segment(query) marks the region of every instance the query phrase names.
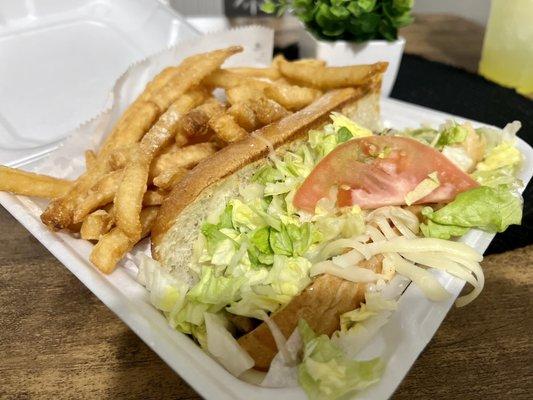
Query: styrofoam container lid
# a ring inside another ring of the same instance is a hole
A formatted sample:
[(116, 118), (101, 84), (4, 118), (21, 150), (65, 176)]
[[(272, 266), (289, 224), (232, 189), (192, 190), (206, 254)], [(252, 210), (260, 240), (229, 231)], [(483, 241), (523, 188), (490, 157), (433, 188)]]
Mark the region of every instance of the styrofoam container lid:
[(116, 80), (131, 64), (182, 40), (197, 36), (198, 32), (168, 6), (156, 0), (42, 0), (38, 1), (2, 0), (0, 4), (0, 164), (18, 166), (39, 158), (51, 151), (72, 131), (104, 110), (109, 100), (110, 91)]

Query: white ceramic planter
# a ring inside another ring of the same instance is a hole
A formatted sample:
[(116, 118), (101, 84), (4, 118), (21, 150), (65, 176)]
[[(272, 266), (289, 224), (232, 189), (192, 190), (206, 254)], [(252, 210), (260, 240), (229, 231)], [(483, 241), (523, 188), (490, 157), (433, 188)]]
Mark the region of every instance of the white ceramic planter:
[(315, 57), (327, 61), (328, 65), (335, 66), (339, 66), (357, 64), (367, 64), (379, 61), (387, 61), (389, 65), (384, 77), (382, 85), (382, 97), (388, 97), (389, 96), (395, 81), (405, 45), (405, 39), (401, 37), (392, 43), (384, 40), (374, 40), (362, 43), (356, 43), (338, 40), (339, 41), (327, 41), (317, 40), (313, 35), (306, 31), (303, 31), (299, 39), (300, 53), (301, 58)]

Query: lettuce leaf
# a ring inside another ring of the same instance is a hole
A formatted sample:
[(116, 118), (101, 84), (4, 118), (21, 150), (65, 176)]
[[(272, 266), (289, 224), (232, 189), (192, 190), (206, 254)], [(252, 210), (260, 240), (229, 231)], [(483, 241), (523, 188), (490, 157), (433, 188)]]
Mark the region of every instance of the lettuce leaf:
[(214, 268), (210, 267), (203, 267), (201, 279), (187, 294), (187, 298), (189, 301), (211, 305), (210, 310), (218, 310), (238, 299), (239, 294), (239, 290), (243, 284), (248, 280), (243, 276), (238, 277), (216, 276)]
[(304, 351), (303, 360), (298, 369), (298, 378), (301, 386), (311, 400), (333, 400), (353, 391), (361, 390), (378, 381), (382, 374), (384, 366), (379, 358), (366, 361), (356, 361), (345, 358), (341, 350), (325, 335), (317, 336), (304, 320), (300, 320), (298, 328), (304, 344)]
[(515, 168), (512, 166), (507, 166), (495, 169), (483, 171), (479, 170), (474, 171), (471, 175), (472, 178), (477, 181), (480, 185), (492, 187), (496, 187), (500, 185), (521, 186), (522, 184), (520, 180), (516, 178), (515, 173)]
[[(333, 121), (333, 125), (337, 134), (338, 143), (341, 143), (352, 138), (358, 138), (373, 135), (372, 131), (359, 125), (354, 121), (342, 114), (337, 112), (333, 112), (330, 117)], [(350, 137), (347, 136), (347, 133), (350, 134)]]
[(269, 272), (269, 275), (265, 282), (270, 285), (277, 294), (291, 296), (295, 296), (301, 292), (306, 287), (310, 284), (309, 271), (312, 265), (306, 258), (300, 257), (288, 257), (281, 255), (274, 255), (273, 265)]
[(425, 237), (430, 237), (448, 240), (455, 237), (460, 237), (468, 232), (469, 228), (459, 226), (451, 225), (444, 225), (428, 220), (427, 223), (420, 224), (420, 229)]
[(503, 142), (490, 150), (482, 162), (478, 163), (476, 167), (477, 171), (490, 171), (505, 167), (511, 167), (516, 168), (521, 164), (522, 156), (519, 150), (510, 142)]
[[(423, 215), (435, 224), (466, 228), (478, 228), (490, 232), (503, 232), (509, 225), (521, 223), (522, 213), (522, 200), (520, 196), (516, 195), (508, 185), (500, 185), (494, 188), (483, 186), (461, 193), (457, 196), (455, 200), (439, 210), (434, 211), (429, 207), (425, 207), (422, 211)], [(442, 235), (443, 228), (435, 225), (427, 225), (422, 228), (424, 234), (438, 234)], [(455, 230), (452, 232), (461, 232)]]
[(441, 149), (445, 146), (462, 143), (466, 139), (468, 132), (466, 128), (454, 122), (453, 122), (446, 127), (441, 131), (440, 136), (436, 144), (437, 149)]

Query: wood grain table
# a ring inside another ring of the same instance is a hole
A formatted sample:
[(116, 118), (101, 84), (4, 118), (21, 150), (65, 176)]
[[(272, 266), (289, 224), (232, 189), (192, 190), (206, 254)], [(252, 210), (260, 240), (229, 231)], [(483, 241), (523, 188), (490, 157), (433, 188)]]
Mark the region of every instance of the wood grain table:
[[(72, 399), (195, 399), (199, 396), (65, 268), (17, 222), (2, 208), (0, 214), (0, 399), (33, 399), (37, 398)], [(487, 282), (483, 294), (473, 303), (464, 309), (453, 309), (395, 394), (394, 399), (529, 399), (533, 397), (533, 329), (531, 313), (533, 246), (488, 257), (483, 262)], [(419, 18), (415, 24), (402, 32), (407, 39), (407, 51), (470, 69), (475, 71), (481, 47), (482, 29), (473, 23), (450, 16), (439, 15)]]

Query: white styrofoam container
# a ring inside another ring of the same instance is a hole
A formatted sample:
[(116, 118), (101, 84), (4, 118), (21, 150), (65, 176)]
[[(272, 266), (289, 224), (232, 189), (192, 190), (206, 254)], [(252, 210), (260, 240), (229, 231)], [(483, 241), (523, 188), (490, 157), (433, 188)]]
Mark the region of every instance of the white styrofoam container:
[[(33, 1), (1, 0), (0, 5), (0, 164), (32, 166), (37, 160), (55, 149), (65, 136), (81, 124), (95, 116), (110, 102), (109, 91), (116, 79), (130, 64), (181, 40), (197, 35), (182, 19), (163, 4), (154, 0), (45, 0)], [(0, 192), (0, 203), (76, 276), (179, 374), (207, 399), (304, 399), (305, 395), (300, 388), (273, 389), (261, 388), (235, 379), (184, 335), (170, 328), (161, 314), (150, 305), (147, 291), (135, 281), (135, 268), (127, 263), (110, 276), (103, 275), (88, 262), (91, 244), (63, 232), (51, 232), (41, 224), (39, 217), (44, 202)], [(401, 298), (399, 308), (389, 323), (362, 354), (382, 354), (387, 361), (387, 368), (381, 382), (359, 395), (363, 398), (384, 399), (391, 395), (442, 321), (454, 299), (436, 304), (427, 300), (415, 286), (411, 285)], [(383, 114), (385, 123), (399, 128), (429, 122), (437, 125), (451, 116), (393, 100), (383, 100)], [(483, 252), (494, 236), (474, 231), (465, 238), (468, 244)], [(519, 144), (527, 159), (520, 177), (527, 183), (533, 170), (533, 150), (521, 140)], [(463, 286), (462, 282), (443, 273), (437, 273), (441, 282), (456, 297)], [(224, 35), (204, 39), (204, 45), (219, 46)], [(63, 154), (62, 167), (72, 163), (74, 157), (81, 159), (80, 154)], [(85, 132), (102, 130), (97, 119), (86, 125)], [(271, 42), (255, 55), (262, 61)], [(270, 40), (263, 31), (261, 43), (254, 43), (257, 49)], [(247, 34), (234, 31), (233, 37)]]
[[(235, 378), (206, 354), (186, 336), (172, 329), (161, 314), (151, 306), (146, 290), (135, 281), (135, 268), (122, 267), (107, 277), (92, 267), (88, 260), (91, 244), (61, 232), (55, 233), (48, 230), (41, 223), (38, 217), (41, 206), (31, 199), (0, 192), (0, 203), (18, 220), (52, 253), (98, 297), (113, 311), (172, 368), (205, 398), (220, 400), (240, 400), (251, 399), (264, 400), (305, 399), (305, 393), (299, 388), (274, 389), (258, 387)], [(387, 364), (382, 380), (377, 384), (358, 394), (357, 398), (370, 399), (385, 399), (391, 396), (418, 356), (435, 333), (465, 283), (440, 271), (434, 271), (439, 280), (452, 295), (449, 300), (437, 303), (430, 302), (415, 285), (410, 285), (400, 299), (398, 308), (391, 319), (362, 353), (361, 357), (381, 355)], [(386, 125), (400, 128), (417, 126), (422, 123), (439, 124), (450, 118), (461, 121), (465, 119), (399, 101), (384, 99), (382, 103), (382, 116)], [(484, 252), (494, 235), (474, 230), (465, 236), (462, 240), (480, 252)], [(531, 179), (533, 172), (533, 149), (520, 139), (517, 145), (526, 158), (519, 177), (526, 183)], [(473, 120), (474, 127), (481, 125)]]
[(174, 44), (178, 41), (198, 36), (198, 32), (168, 6), (155, 0), (1, 0), (0, 5), (0, 163), (6, 165), (20, 165), (39, 158), (55, 148), (70, 132), (102, 111), (109, 100), (109, 94), (117, 78), (133, 63)]

